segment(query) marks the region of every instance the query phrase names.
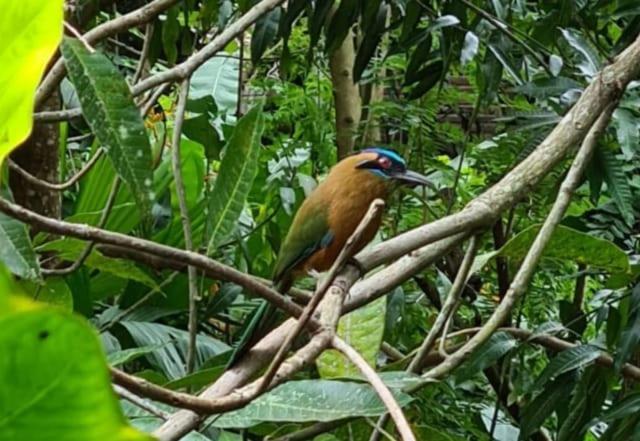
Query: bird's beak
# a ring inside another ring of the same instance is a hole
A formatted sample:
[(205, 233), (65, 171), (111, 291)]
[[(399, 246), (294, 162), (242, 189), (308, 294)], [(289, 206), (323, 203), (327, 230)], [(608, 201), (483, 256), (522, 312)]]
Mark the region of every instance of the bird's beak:
[(394, 173), (390, 176), (395, 180), (396, 180), (402, 184), (411, 186), (422, 185), (430, 186), (431, 182), (427, 178), (421, 174), (410, 170), (405, 170), (407, 171)]

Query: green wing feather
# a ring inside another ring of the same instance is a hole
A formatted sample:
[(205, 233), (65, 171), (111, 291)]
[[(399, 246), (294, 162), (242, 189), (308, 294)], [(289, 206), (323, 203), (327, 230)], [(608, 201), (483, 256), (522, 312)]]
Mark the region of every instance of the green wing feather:
[(334, 236), (329, 227), (327, 209), (316, 205), (317, 208), (312, 208), (305, 210), (304, 215), (297, 215), (281, 247), (273, 277), (274, 283), (286, 282), (290, 275), (291, 270), (308, 258), (319, 249), (329, 246)]

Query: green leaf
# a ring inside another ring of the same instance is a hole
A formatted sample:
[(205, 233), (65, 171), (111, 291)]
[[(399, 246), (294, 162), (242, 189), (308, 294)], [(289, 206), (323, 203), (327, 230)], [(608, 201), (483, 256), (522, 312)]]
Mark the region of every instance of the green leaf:
[(208, 97), (212, 97), (219, 111), (231, 114), (236, 112), (238, 96), (238, 85), (239, 60), (228, 56), (217, 56), (211, 58), (197, 69), (194, 73), (191, 78), (189, 90), (189, 107), (196, 101), (202, 100)]
[(107, 356), (107, 360), (110, 366), (116, 366), (121, 365), (134, 360), (144, 355), (148, 354), (161, 347), (163, 345), (156, 345), (152, 346), (146, 346), (134, 348), (131, 348), (110, 353)]
[(274, 43), (278, 32), (278, 28), (282, 11), (281, 7), (277, 7), (272, 10), (258, 19), (255, 24), (251, 39), (251, 59), (253, 64), (256, 65), (260, 60), (265, 51)]
[(384, 4), (380, 4), (380, 5), (372, 25), (365, 28), (365, 32), (354, 62), (353, 73), (354, 82), (358, 82), (369, 62), (373, 56), (378, 45), (385, 31), (388, 9), (388, 5)]
[(416, 86), (412, 88), (408, 96), (409, 99), (415, 99), (421, 97), (434, 87), (440, 80), (442, 76), (444, 68), (444, 63), (440, 58), (429, 63), (415, 75), (421, 79)]
[(326, 39), (325, 43), (326, 47), (326, 52), (330, 54), (340, 47), (345, 39), (349, 37), (351, 28), (357, 20), (360, 7), (360, 2), (356, 0), (341, 0), (339, 5), (331, 17), (330, 22), (325, 29)]
[(636, 392), (628, 395), (621, 400), (612, 405), (597, 418), (600, 420), (606, 422), (611, 422), (632, 415), (638, 414), (640, 411), (640, 393)]
[(262, 103), (251, 109), (237, 124), (232, 135), (225, 148), (225, 155), (222, 160), (219, 174), (216, 179), (209, 202), (209, 220), (211, 226), (207, 250), (207, 255), (213, 253), (226, 237), (233, 232), (241, 213), (257, 172), (257, 166), (262, 134), (264, 126), (264, 116), (262, 110)]
[(162, 39), (163, 47), (167, 60), (171, 64), (175, 64), (178, 56), (178, 48), (177, 46), (180, 35), (180, 25), (178, 19), (181, 7), (179, 4), (167, 10), (166, 18), (162, 23)]
[(476, 34), (470, 31), (468, 31), (465, 35), (464, 43), (460, 55), (460, 62), (463, 66), (472, 61), (478, 52), (479, 44), (479, 40)]
[(586, 371), (579, 383), (569, 404), (569, 413), (559, 429), (557, 441), (571, 441), (583, 438), (588, 428), (587, 423), (595, 416), (600, 413), (601, 407), (607, 395), (607, 376), (600, 367), (594, 366)]
[(575, 380), (571, 374), (561, 376), (552, 382), (547, 383), (542, 391), (531, 401), (525, 405), (522, 411), (520, 425), (520, 440), (527, 440), (530, 435), (540, 428), (546, 419), (562, 404), (567, 400), (575, 384)]
[(215, 160), (219, 159), (220, 152), (223, 146), (218, 132), (210, 122), (208, 116), (204, 114), (202, 114), (192, 118), (186, 119), (183, 124), (183, 135), (192, 140), (201, 144), (205, 149), (206, 157), (211, 160)]
[[(281, 422), (296, 422), (331, 421), (349, 417), (366, 416), (373, 417), (384, 413), (386, 409), (374, 390), (369, 385), (357, 383), (328, 380), (303, 380), (299, 381), (290, 381), (261, 396), (242, 409), (226, 413), (214, 421), (213, 425), (220, 428), (247, 428), (264, 421)], [(394, 395), (400, 406), (404, 406), (411, 401), (411, 397), (397, 391)]]
[(621, 334), (620, 339), (615, 358), (614, 368), (617, 372), (626, 361), (627, 362), (637, 349), (640, 338), (640, 284), (634, 287), (631, 298), (629, 299), (628, 318), (624, 329)]
[(31, 131), (33, 119), (34, 93), (49, 61), (54, 53), (62, 35), (63, 25), (63, 0), (53, 0), (45, 2), (36, 0), (3, 2), (0, 26), (5, 37), (0, 49), (0, 56), (4, 62), (0, 74), (0, 83), (3, 91), (0, 97), (0, 164), (9, 152), (26, 139)]
[(18, 285), (32, 299), (58, 307), (67, 312), (72, 312), (74, 308), (72, 291), (62, 277), (48, 277), (42, 281), (19, 280)]
[(497, 332), (490, 337), (482, 346), (475, 351), (470, 357), (460, 368), (456, 370), (456, 382), (461, 383), (471, 378), (493, 364), (513, 349), (518, 346), (518, 341), (508, 333), (504, 332)]
[(151, 149), (138, 108), (135, 105), (128, 86), (118, 70), (105, 55), (99, 52), (89, 53), (82, 43), (76, 40), (65, 38), (61, 47), (66, 63), (69, 76), (79, 94), (84, 116), (100, 143), (106, 150), (118, 174), (129, 187), (141, 213), (146, 217), (150, 215), (151, 202), (155, 197), (152, 190)]
[(28, 279), (39, 279), (41, 276), (39, 263), (28, 233), (25, 224), (22, 223), (0, 212), (0, 261), (5, 264), (10, 271), (16, 275)]
[[(124, 259), (107, 258), (94, 248), (86, 259), (84, 263), (87, 267), (111, 274), (127, 280), (133, 280), (141, 283), (149, 287), (154, 288), (158, 286), (154, 279), (141, 269), (136, 266), (134, 262)], [(57, 252), (60, 258), (72, 262), (76, 260), (82, 253), (87, 244), (79, 240), (78, 239), (66, 239), (58, 239), (47, 243), (37, 248), (40, 252), (47, 251), (53, 251)]]
[[(0, 358), (0, 378), (8, 379), (0, 389), (0, 438), (7, 440), (26, 440), (35, 441), (57, 439), (67, 441), (101, 441), (107, 439), (117, 441), (151, 440), (150, 436), (144, 435), (129, 427), (117, 404), (99, 339), (91, 327), (78, 317), (52, 309), (39, 307), (34, 304), (21, 311), (8, 311), (4, 308), (0, 309), (0, 350), (4, 356)], [(3, 291), (0, 297), (7, 296)]]
[(634, 198), (629, 181), (624, 171), (624, 163), (614, 152), (599, 145), (595, 152), (593, 160), (602, 167), (603, 177), (607, 186), (607, 190), (611, 196), (627, 225), (633, 225), (635, 217), (633, 208)]
[[(376, 359), (383, 336), (386, 310), (386, 298), (382, 297), (342, 317), (339, 322), (338, 329), (338, 335), (346, 341), (363, 356), (370, 365), (375, 367)], [(315, 362), (322, 378), (349, 377), (360, 377), (360, 370), (355, 366), (340, 353), (334, 350), (326, 350)]]
[(561, 95), (570, 89), (582, 89), (583, 86), (578, 82), (570, 78), (564, 77), (556, 77), (552, 78), (540, 78), (514, 87), (514, 91), (524, 94), (531, 97), (542, 99)]
[[(629, 269), (628, 257), (621, 249), (612, 242), (560, 225), (555, 230), (549, 243), (544, 251), (543, 259), (558, 260), (580, 263), (592, 268), (599, 269), (613, 273), (626, 273)], [(514, 237), (502, 247), (496, 255), (506, 256), (517, 261), (523, 259), (540, 229), (540, 225), (532, 225)]]
[(601, 350), (591, 345), (580, 345), (575, 347), (567, 349), (557, 354), (545, 368), (532, 387), (532, 391), (539, 390), (550, 381), (554, 380), (563, 374), (589, 365), (595, 361), (601, 354)]
[(573, 48), (581, 55), (582, 61), (578, 64), (578, 68), (582, 71), (583, 74), (589, 78), (593, 76), (600, 70), (601, 64), (596, 50), (584, 39), (579, 31), (571, 29), (561, 29), (562, 35)]
[[(180, 329), (158, 323), (127, 320), (121, 322), (139, 347), (155, 346), (156, 348), (145, 356), (150, 363), (156, 367), (171, 380), (182, 378), (186, 376), (185, 365), (188, 342), (188, 332)], [(198, 334), (196, 344), (196, 368), (200, 367), (206, 360), (229, 350), (229, 346), (222, 342), (204, 334)]]

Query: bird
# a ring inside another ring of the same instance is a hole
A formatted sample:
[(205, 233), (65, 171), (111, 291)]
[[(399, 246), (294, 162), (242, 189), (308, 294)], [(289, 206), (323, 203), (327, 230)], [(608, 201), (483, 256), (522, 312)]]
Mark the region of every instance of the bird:
[[(333, 166), (326, 177), (303, 202), (296, 213), (276, 259), (272, 280), (275, 288), (284, 295), (288, 292), (295, 280), (307, 275), (322, 272), (329, 269), (367, 212), (372, 202), (378, 198), (386, 200), (394, 189), (400, 185), (429, 185), (427, 178), (419, 173), (407, 169), (406, 161), (395, 151), (387, 147), (375, 146), (366, 148), (343, 159)], [(277, 318), (275, 307), (270, 303), (264, 301), (254, 312), (250, 318), (238, 345), (231, 358), (231, 364), (241, 357), (245, 348), (250, 347), (271, 328)], [(351, 258), (372, 240), (380, 227), (382, 216), (381, 212), (369, 224), (352, 250)]]

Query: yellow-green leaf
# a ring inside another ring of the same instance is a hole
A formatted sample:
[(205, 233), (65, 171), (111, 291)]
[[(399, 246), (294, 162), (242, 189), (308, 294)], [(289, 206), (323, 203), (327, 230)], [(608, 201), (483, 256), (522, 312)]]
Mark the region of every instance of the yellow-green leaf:
[(0, 58), (4, 61), (0, 73), (0, 82), (2, 89), (0, 96), (0, 162), (2, 162), (8, 153), (27, 138), (32, 128), (32, 117), (35, 91), (42, 75), (62, 36), (63, 16), (63, 0), (40, 1), (36, 0), (26, 0), (22, 1), (6, 1), (2, 3), (2, 13), (0, 13), (0, 29), (2, 29), (3, 41), (0, 47)]

